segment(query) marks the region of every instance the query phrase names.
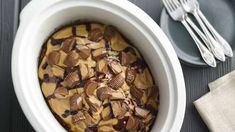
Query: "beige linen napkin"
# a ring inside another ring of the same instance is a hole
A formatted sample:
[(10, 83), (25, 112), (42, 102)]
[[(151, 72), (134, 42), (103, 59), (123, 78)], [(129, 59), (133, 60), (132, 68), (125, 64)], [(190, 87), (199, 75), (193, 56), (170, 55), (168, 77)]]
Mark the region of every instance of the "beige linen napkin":
[(200, 98), (194, 102), (195, 107), (210, 130), (214, 132), (235, 132), (235, 71), (232, 72), (218, 79), (213, 82), (209, 83), (209, 86), (210, 92)]

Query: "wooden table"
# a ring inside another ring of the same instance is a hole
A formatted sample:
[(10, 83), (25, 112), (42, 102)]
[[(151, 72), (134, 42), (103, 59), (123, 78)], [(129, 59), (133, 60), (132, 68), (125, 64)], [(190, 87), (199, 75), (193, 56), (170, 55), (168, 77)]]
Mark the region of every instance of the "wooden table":
[[(14, 35), (18, 25), (18, 19), (19, 13), (24, 6), (30, 1), (28, 0), (0, 0), (0, 130), (3, 132), (11, 131), (12, 132), (29, 132), (34, 131), (33, 129), (25, 117), (19, 105), (16, 97), (14, 91), (11, 76), (11, 52), (13, 43)], [(235, 69), (235, 60), (234, 58), (226, 61), (226, 62), (219, 64), (217, 68), (195, 68), (182, 64), (186, 84), (187, 104), (184, 122), (181, 131), (184, 132), (204, 132), (208, 131), (207, 127), (204, 124), (192, 103), (194, 101), (203, 95), (208, 92), (207, 84), (212, 81), (221, 76), (229, 72), (233, 69)], [(159, 22), (160, 16), (160, 12), (162, 8), (162, 5), (159, 0), (130, 0), (137, 5), (145, 11), (157, 22)]]

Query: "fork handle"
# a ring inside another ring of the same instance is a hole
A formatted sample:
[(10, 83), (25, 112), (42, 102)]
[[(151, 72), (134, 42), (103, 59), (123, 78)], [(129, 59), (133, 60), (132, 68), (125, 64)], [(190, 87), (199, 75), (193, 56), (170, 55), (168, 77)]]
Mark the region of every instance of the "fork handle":
[(189, 24), (199, 36), (200, 38), (201, 36), (201, 38), (206, 45), (207, 48), (211, 51), (212, 51), (211, 46), (211, 44), (208, 39), (205, 35), (197, 26), (198, 25), (195, 25), (193, 21), (188, 17), (187, 16), (186, 20)]
[(181, 22), (185, 27), (195, 42), (203, 59), (208, 65), (212, 67), (216, 67), (216, 62), (214, 57), (211, 52), (207, 49), (196, 35), (186, 21), (187, 20), (182, 20)]
[(215, 57), (221, 61), (225, 61), (225, 55), (222, 48), (217, 41), (216, 41), (208, 30), (198, 14), (197, 9), (193, 12), (193, 14), (201, 27), (207, 38), (210, 43), (209, 44), (210, 48), (212, 52), (215, 56)]
[(223, 49), (225, 54), (230, 57), (234, 56), (233, 55), (233, 52), (230, 45), (228, 43), (213, 27), (210, 23), (206, 18), (202, 12), (201, 11), (201, 10), (196, 11), (198, 12), (198, 14), (203, 21), (206, 25), (214, 37), (221, 45)]
[(200, 30), (194, 22), (188, 17), (187, 16), (186, 20), (191, 27), (192, 27), (195, 32), (196, 30), (196, 33), (200, 36), (198, 37), (202, 37), (201, 38), (206, 45), (208, 49), (209, 48), (210, 49), (209, 41), (208, 40), (204, 33)]

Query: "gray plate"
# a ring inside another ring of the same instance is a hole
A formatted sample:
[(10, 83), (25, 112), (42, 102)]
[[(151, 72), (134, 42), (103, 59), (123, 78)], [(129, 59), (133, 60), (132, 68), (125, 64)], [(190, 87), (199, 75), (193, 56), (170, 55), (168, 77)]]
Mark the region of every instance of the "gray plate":
[[(203, 61), (197, 48), (194, 42), (186, 30), (181, 23), (173, 21), (168, 14), (164, 8), (161, 15), (161, 17), (160, 26), (169, 38), (173, 45), (176, 51), (178, 56), (182, 62), (190, 65), (197, 66), (207, 66), (204, 61)], [(207, 18), (215, 28), (229, 43), (232, 47), (233, 51), (235, 48), (235, 0), (199, 0), (200, 6), (200, 8)]]

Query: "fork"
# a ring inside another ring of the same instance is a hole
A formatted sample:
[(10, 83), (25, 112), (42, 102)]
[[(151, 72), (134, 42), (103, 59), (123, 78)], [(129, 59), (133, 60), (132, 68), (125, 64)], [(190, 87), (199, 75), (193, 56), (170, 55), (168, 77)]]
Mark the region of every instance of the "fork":
[[(197, 0), (180, 0), (181, 3), (185, 11), (189, 13), (193, 14), (199, 23), (203, 30), (210, 42), (214, 44), (215, 47), (211, 47), (214, 48), (215, 48), (219, 46), (221, 47), (225, 55), (232, 57), (233, 56), (233, 52), (230, 45), (228, 43), (213, 27), (210, 23), (206, 18), (202, 12), (201, 12), (199, 4)], [(222, 55), (220, 60), (226, 58), (222, 58)], [(209, 28), (210, 32), (208, 30)]]
[(216, 67), (216, 62), (214, 57), (212, 53), (207, 49), (196, 35), (188, 24), (186, 20), (187, 19), (188, 19), (187, 13), (186, 13), (181, 5), (178, 1), (176, 2), (172, 0), (162, 0), (164, 5), (166, 8), (166, 9), (172, 18), (173, 19), (182, 23), (189, 33), (195, 42), (203, 59), (208, 65), (212, 67)]

